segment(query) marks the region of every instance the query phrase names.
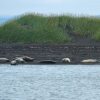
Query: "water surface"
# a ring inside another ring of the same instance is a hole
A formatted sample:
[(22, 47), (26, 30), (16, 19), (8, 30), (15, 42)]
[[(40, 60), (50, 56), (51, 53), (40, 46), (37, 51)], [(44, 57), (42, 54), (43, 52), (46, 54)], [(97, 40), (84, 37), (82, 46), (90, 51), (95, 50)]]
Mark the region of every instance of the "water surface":
[(100, 100), (100, 69), (99, 65), (20, 65), (16, 66), (4, 65), (0, 65), (0, 100)]

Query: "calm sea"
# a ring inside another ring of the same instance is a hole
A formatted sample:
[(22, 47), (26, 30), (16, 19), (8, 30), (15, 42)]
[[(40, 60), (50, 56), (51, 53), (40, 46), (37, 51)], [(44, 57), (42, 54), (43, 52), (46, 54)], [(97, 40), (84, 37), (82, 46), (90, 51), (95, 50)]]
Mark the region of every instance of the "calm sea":
[(4, 65), (0, 65), (0, 100), (100, 100), (100, 66), (98, 65), (56, 65), (20, 65), (16, 66)]

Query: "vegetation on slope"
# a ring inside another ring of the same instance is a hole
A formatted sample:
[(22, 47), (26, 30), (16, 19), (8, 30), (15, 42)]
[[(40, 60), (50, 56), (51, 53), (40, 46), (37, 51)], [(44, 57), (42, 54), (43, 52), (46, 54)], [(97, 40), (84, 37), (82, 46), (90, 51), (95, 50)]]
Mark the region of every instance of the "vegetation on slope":
[(87, 37), (88, 35), (88, 37), (98, 41), (100, 41), (100, 19), (96, 18), (88, 17), (83, 17), (65, 16), (66, 15), (58, 16), (45, 16), (33, 14), (28, 14), (30, 15), (25, 15), (15, 19), (7, 23), (0, 27), (0, 42), (12, 42), (33, 43), (66, 43), (71, 41), (71, 39), (70, 34), (73, 33), (80, 36)]

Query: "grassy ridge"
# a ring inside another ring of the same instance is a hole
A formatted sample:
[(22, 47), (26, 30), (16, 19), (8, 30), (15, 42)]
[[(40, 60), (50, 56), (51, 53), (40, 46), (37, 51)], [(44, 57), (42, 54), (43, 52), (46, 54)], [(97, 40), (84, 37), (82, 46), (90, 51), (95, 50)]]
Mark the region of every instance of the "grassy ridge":
[(0, 27), (0, 42), (13, 42), (32, 43), (66, 43), (71, 41), (70, 33), (73, 33), (82, 36), (89, 36), (89, 37), (94, 39), (95, 40), (100, 41), (100, 19), (89, 17), (83, 17), (65, 16), (66, 15), (58, 16), (44, 16), (36, 14), (33, 14), (22, 16), (21, 17), (14, 19), (16, 20), (11, 21)]

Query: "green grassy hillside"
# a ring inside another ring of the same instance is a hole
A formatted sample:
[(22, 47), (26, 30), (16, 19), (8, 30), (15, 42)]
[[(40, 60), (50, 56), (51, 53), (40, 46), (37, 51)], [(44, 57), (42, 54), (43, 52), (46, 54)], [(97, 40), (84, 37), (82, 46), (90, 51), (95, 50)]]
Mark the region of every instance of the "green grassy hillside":
[(10, 42), (17, 43), (15, 42), (26, 43), (64, 43), (71, 42), (71, 38), (70, 34), (72, 33), (76, 35), (78, 35), (84, 37), (88, 37), (97, 41), (100, 41), (100, 19), (96, 18), (88, 17), (78, 17), (62, 15), (63, 16), (45, 16), (33, 14), (34, 15), (30, 14), (29, 15), (25, 15), (17, 18), (16, 19), (9, 22), (2, 26), (0, 26), (0, 42)]

